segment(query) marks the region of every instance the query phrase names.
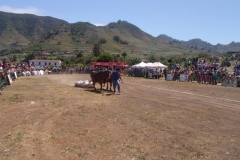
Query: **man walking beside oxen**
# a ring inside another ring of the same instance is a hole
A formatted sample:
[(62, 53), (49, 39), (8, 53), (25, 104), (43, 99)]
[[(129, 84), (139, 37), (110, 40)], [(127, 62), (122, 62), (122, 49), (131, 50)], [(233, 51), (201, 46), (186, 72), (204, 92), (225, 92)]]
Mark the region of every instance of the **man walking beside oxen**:
[(116, 90), (116, 85), (118, 88), (118, 89), (119, 94), (121, 90), (120, 89), (120, 79), (123, 84), (123, 81), (121, 77), (120, 68), (117, 68), (116, 70), (112, 72), (112, 79), (114, 94)]

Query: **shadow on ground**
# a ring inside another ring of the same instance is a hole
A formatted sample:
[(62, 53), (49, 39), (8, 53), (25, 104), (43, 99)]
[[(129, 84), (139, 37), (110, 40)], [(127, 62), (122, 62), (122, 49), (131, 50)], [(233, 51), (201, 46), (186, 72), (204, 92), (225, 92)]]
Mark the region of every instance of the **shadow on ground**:
[(106, 96), (119, 95), (121, 94), (115, 94), (113, 93), (115, 92), (104, 89), (100, 90), (100, 89), (95, 90), (91, 88), (90, 90), (90, 88), (88, 89), (83, 90), (86, 91), (91, 92), (97, 94), (102, 94)]

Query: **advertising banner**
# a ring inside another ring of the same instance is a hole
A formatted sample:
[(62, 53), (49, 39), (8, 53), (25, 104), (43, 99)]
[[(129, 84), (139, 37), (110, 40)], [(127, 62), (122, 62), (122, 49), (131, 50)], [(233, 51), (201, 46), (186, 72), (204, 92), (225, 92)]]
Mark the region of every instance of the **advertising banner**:
[(188, 75), (184, 74), (180, 74), (180, 81), (183, 82), (187, 82), (188, 80)]
[(171, 74), (167, 74), (167, 79), (168, 81), (172, 81), (173, 80), (173, 76), (175, 75)]

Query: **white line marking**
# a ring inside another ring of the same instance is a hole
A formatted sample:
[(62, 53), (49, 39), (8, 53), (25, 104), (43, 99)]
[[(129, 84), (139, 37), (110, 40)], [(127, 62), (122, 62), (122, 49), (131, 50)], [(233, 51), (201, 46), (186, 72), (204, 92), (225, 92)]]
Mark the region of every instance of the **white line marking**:
[[(154, 87), (155, 90), (156, 89), (160, 89), (166, 91), (174, 92), (179, 93), (187, 94), (191, 95), (204, 97), (209, 98), (213, 98), (227, 101), (236, 102), (240, 103), (240, 101), (236, 100), (226, 99), (222, 98), (218, 98), (209, 96), (196, 94), (188, 92), (183, 92), (175, 90), (162, 88), (158, 87)], [(149, 87), (153, 88), (152, 86), (139, 84), (136, 83), (126, 82), (125, 83), (136, 85), (138, 86)]]

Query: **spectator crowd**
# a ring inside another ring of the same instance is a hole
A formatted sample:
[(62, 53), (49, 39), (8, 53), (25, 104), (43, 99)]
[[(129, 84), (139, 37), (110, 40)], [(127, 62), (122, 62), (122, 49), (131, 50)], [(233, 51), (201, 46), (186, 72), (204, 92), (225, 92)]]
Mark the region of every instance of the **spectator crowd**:
[[(207, 84), (212, 84), (217, 85), (215, 84), (220, 83), (226, 80), (229, 80), (234, 81), (235, 77), (240, 77), (240, 65), (238, 61), (236, 61), (234, 65), (233, 70), (229, 70), (228, 68), (231, 64), (230, 60), (227, 58), (222, 59), (221, 57), (217, 56), (211, 56), (208, 61), (207, 58), (194, 58), (190, 61), (187, 61), (187, 60), (182, 63), (174, 62), (170, 62), (169, 69), (153, 68), (129, 68), (128, 71), (128, 75), (137, 77), (154, 78), (158, 79), (160, 77), (164, 77), (165, 80), (169, 80), (180, 81), (180, 75), (185, 75), (186, 79), (186, 81), (190, 82), (191, 81), (197, 81), (198, 83)], [(235, 55), (231, 57), (231, 60), (236, 60), (236, 55)]]

